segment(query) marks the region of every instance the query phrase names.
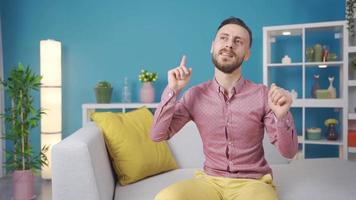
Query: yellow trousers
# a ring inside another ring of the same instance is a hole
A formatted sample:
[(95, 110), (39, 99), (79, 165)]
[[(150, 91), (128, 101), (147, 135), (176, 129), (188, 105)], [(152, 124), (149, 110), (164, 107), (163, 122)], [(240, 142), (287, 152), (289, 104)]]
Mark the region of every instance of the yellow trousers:
[(257, 180), (251, 179), (247, 179), (229, 178), (212, 176), (208, 175), (201, 171), (197, 171), (194, 178), (178, 182), (164, 189), (156, 195), (155, 200), (276, 200), (278, 199), (276, 191), (272, 181), (272, 176), (268, 174)]

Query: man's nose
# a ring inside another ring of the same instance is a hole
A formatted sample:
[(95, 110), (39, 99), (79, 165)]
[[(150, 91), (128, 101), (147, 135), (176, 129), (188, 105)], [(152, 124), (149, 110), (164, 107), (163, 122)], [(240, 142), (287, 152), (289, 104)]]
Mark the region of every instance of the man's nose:
[(232, 49), (233, 48), (233, 44), (232, 40), (228, 40), (227, 42), (226, 40), (225, 47), (228, 48)]

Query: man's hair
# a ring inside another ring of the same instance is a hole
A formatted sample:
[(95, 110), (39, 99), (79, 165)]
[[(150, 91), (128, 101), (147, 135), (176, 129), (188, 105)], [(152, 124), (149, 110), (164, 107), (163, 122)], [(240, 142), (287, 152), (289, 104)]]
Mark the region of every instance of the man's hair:
[(252, 44), (252, 33), (250, 29), (245, 23), (244, 21), (239, 18), (235, 17), (230, 17), (222, 21), (217, 30), (217, 32), (224, 26), (228, 24), (235, 24), (240, 26), (247, 30), (249, 34), (250, 39), (250, 43), (249, 45), (251, 48)]

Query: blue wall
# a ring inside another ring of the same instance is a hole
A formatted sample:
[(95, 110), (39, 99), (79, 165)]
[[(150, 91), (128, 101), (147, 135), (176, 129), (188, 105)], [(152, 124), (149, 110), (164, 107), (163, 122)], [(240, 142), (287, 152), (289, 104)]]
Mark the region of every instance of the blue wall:
[[(155, 0), (151, 1), (137, 0), (104, 1), (86, 0), (68, 0), (54, 1), (36, 0), (26, 1), (0, 0), (2, 20), (5, 75), (20, 61), (31, 66), (35, 72), (39, 72), (39, 40), (44, 39), (54, 39), (62, 41), (63, 51), (62, 63), (63, 69), (63, 136), (66, 137), (81, 126), (81, 104), (95, 101), (93, 90), (95, 83), (100, 80), (109, 80), (114, 86), (114, 94), (113, 101), (120, 101), (120, 95), (124, 77), (128, 76), (133, 92), (133, 99), (137, 101), (139, 83), (137, 77), (140, 69), (144, 68), (159, 73), (159, 80), (155, 85), (157, 92), (157, 102), (166, 82), (166, 76), (167, 70), (178, 65), (182, 54), (186, 54), (188, 65), (193, 68), (193, 75), (190, 86), (213, 78), (213, 67), (210, 56), (210, 46), (217, 27), (221, 20), (230, 16), (237, 16), (242, 18), (252, 29), (254, 36), (252, 51), (252, 57), (243, 65), (243, 73), (246, 78), (256, 82), (262, 82), (262, 26), (328, 21), (344, 19), (344, 1), (328, 0), (305, 0), (293, 1), (277, 0), (263, 1), (259, 0), (239, 1), (224, 0), (218, 1), (193, 1), (183, 0), (177, 1)], [(39, 134), (32, 134), (32, 142), (39, 148)]]

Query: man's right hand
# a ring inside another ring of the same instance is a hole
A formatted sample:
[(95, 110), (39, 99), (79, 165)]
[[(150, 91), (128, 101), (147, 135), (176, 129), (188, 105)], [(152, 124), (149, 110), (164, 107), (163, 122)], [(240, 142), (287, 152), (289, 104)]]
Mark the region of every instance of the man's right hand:
[(168, 87), (176, 91), (179, 91), (185, 87), (188, 83), (191, 77), (192, 73), (192, 68), (187, 69), (189, 68), (186, 67), (186, 57), (187, 56), (183, 55), (180, 65), (180, 66), (177, 67), (168, 71)]

